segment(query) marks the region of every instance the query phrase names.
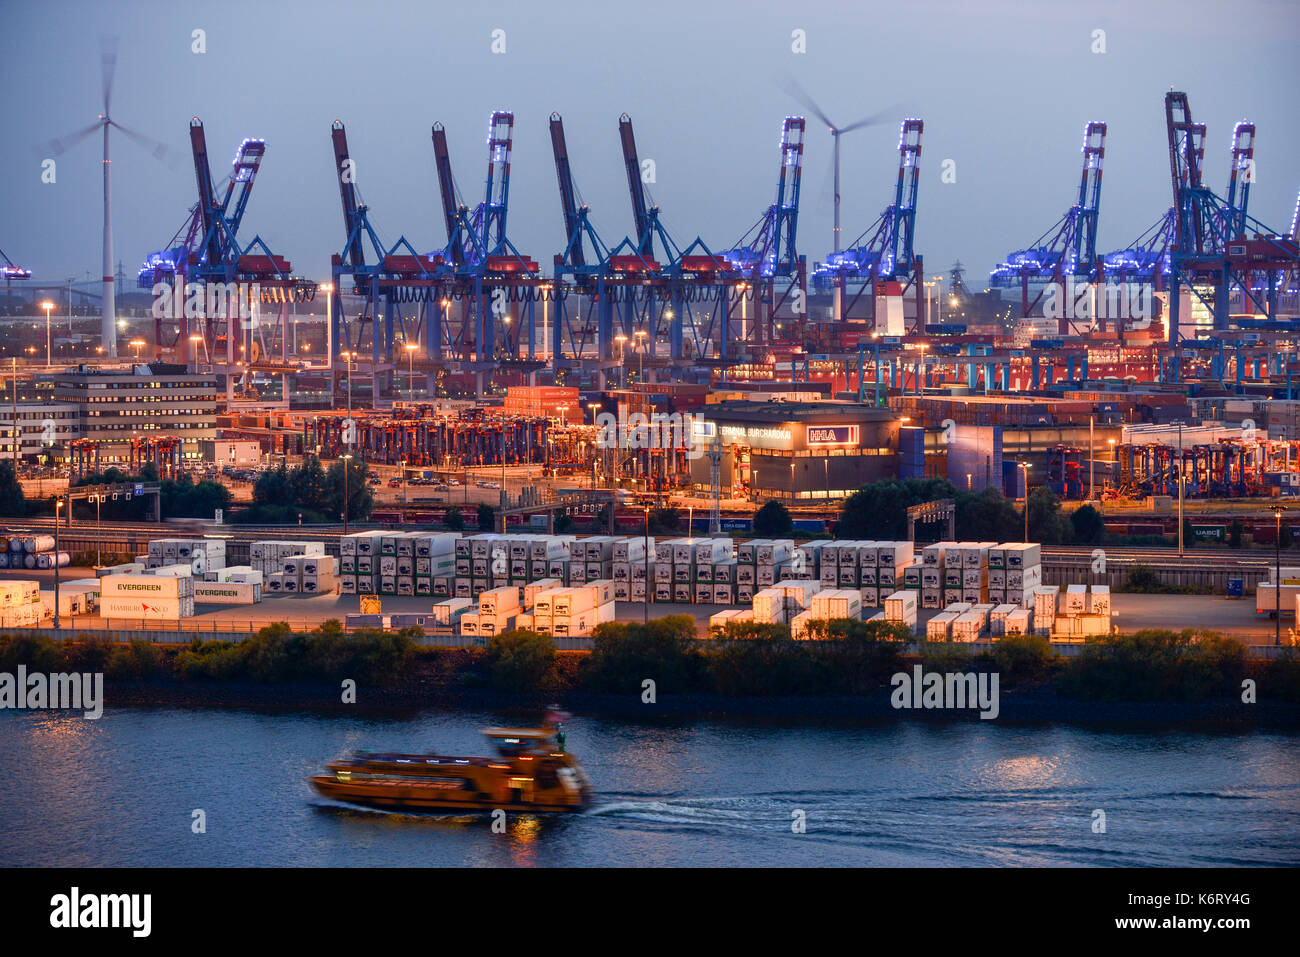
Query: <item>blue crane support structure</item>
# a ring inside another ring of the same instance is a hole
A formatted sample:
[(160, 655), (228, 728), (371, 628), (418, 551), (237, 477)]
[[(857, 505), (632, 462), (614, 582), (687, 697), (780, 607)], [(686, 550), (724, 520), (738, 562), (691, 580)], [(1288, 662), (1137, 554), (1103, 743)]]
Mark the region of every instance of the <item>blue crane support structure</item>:
[(534, 307), (538, 300), (553, 295), (552, 285), (543, 279), (536, 262), (519, 252), (507, 236), (507, 223), (514, 116), (508, 111), (491, 113), (487, 141), (489, 156), (484, 198), (472, 211), (460, 198), (455, 185), (444, 125), (436, 122), (431, 129), (436, 169), (448, 241), (443, 250), (427, 255), (442, 281), (441, 311), (432, 313), (429, 356), (458, 363), (462, 369), (481, 374), (507, 363), (523, 369), (534, 369), (537, 350)]
[(1240, 292), (1240, 312), (1263, 315), (1267, 323), (1276, 324), (1279, 290), (1300, 259), (1295, 237), (1276, 234), (1246, 212), (1253, 171), (1254, 126), (1239, 123), (1233, 136), (1233, 167), (1230, 172), (1228, 201), (1219, 197), (1203, 183), (1202, 169), (1206, 125), (1193, 122), (1186, 92), (1172, 91), (1165, 95), (1165, 111), (1174, 204), (1174, 232), (1170, 250), (1170, 342), (1177, 347), (1181, 338), (1181, 288), (1185, 285), (1213, 316), (1213, 333), (1227, 333), (1233, 324), (1229, 306), (1234, 293)]
[[(614, 340), (623, 335), (630, 341), (642, 338), (646, 356), (653, 364), (659, 357), (659, 342), (667, 340), (667, 364), (678, 367), (727, 359), (730, 313), (736, 299), (748, 294), (732, 266), (723, 256), (714, 254), (699, 236), (684, 248), (678, 245), (660, 220), (660, 210), (646, 191), (631, 118), (624, 112), (619, 120), (620, 139), (633, 213), (634, 233), (611, 250), (609, 260), (612, 271), (639, 275), (640, 283), (625, 283), (620, 290), (622, 307), (614, 312)], [(664, 261), (658, 260), (658, 248), (663, 249)], [(607, 351), (611, 344), (601, 345)]]
[[(903, 293), (912, 292), (916, 302), (917, 324), (921, 323), (924, 282), (923, 257), (915, 252), (914, 239), (919, 180), (919, 162), (924, 125), (920, 118), (907, 118), (901, 123), (898, 148), (900, 160), (893, 201), (871, 225), (846, 249), (832, 253), (814, 269), (814, 286), (821, 289), (830, 288), (834, 297), (834, 322), (865, 318), (875, 320), (877, 284), (885, 281), (902, 283)], [(864, 297), (871, 306), (870, 316), (858, 315), (855, 307)]]
[[(403, 235), (390, 247), (384, 244), (370, 218), (369, 207), (362, 201), (357, 184), (356, 165), (351, 154), (344, 125), (336, 120), (331, 127), (331, 138), (344, 221), (345, 242), (341, 252), (332, 256), (332, 278), (336, 293), (331, 302), (331, 340), (336, 353), (347, 351), (359, 355), (369, 325), (372, 368), (377, 372), (384, 363), (391, 369), (400, 357), (395, 354), (396, 342), (428, 352), (430, 331), (440, 308), (441, 284), (437, 274), (438, 264), (421, 255)], [(347, 322), (344, 294), (362, 297), (367, 305), (351, 323)]]
[[(188, 125), (199, 200), (166, 249), (151, 254), (138, 272), (139, 287), (155, 292), (155, 357), (161, 358), (164, 349), (173, 347), (178, 359), (187, 363), (201, 355), (213, 366), (226, 366), (228, 379), (256, 369), (285, 372), (289, 369), (288, 307), (291, 302), (311, 302), (315, 296), (317, 283), (292, 275), (290, 262), (272, 252), (259, 235), (241, 246), (239, 232), (265, 151), (265, 140), (253, 138), (243, 140), (237, 150), (223, 191), (213, 181), (203, 124), (196, 116)], [(184, 291), (173, 295), (173, 303), (184, 307), (162, 310), (158, 304), (162, 284)], [(192, 283), (200, 290), (201, 309), (191, 309), (187, 293)], [(196, 320), (203, 351), (192, 348), (190, 320)], [(268, 322), (263, 311), (279, 313), (276, 319)], [(274, 356), (277, 328), (280, 350), (278, 361)]]
[[(1027, 248), (1012, 253), (990, 273), (990, 285), (996, 288), (1020, 285), (1022, 316), (1027, 317), (1042, 303), (1045, 291), (1052, 285), (1062, 291), (1067, 277), (1089, 283), (1100, 279), (1102, 272), (1096, 250), (1097, 229), (1107, 126), (1104, 122), (1088, 122), (1084, 129), (1082, 149), (1083, 159), (1077, 200), (1058, 221)], [(1058, 321), (1058, 334), (1069, 334), (1072, 321), (1067, 310), (1062, 309)], [(1030, 280), (1044, 277), (1047, 281), (1031, 299)]]
[[(634, 309), (638, 291), (648, 275), (657, 274), (660, 266), (650, 258), (634, 253), (614, 256), (591, 222), (589, 206), (582, 202), (570, 162), (562, 117), (557, 112), (550, 115), (550, 132), (566, 242), (564, 252), (554, 255), (554, 296), (543, 300), (544, 330), (552, 327), (556, 366), (594, 366), (602, 376), (605, 368), (622, 363), (615, 330), (615, 311)], [(556, 306), (553, 324), (547, 307), (552, 300)], [(620, 245), (625, 249), (634, 245), (626, 238)], [(628, 320), (619, 321), (620, 328), (628, 324)]]
[(742, 333), (735, 339), (758, 345), (775, 342), (780, 338), (777, 326), (783, 307), (794, 322), (792, 342), (802, 343), (807, 310), (806, 258), (797, 252), (797, 231), (806, 124), (802, 116), (787, 116), (783, 122), (780, 143), (781, 160), (775, 201), (732, 249), (722, 253), (748, 289), (754, 291), (755, 314), (752, 322), (743, 324)]

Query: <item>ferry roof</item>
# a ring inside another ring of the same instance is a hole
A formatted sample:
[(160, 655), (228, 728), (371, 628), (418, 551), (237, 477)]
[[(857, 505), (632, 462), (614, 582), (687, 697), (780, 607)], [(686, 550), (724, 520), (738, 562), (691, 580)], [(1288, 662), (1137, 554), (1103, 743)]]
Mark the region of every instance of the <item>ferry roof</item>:
[(494, 738), (528, 738), (541, 740), (552, 737), (552, 732), (543, 729), (531, 728), (526, 729), (520, 728), (507, 728), (495, 727), (482, 730), (486, 736)]

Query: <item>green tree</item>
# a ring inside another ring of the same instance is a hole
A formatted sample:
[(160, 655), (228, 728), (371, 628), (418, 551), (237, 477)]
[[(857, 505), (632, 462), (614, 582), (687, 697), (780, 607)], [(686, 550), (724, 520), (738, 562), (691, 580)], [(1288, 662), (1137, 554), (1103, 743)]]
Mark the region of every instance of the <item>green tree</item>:
[(511, 630), (492, 637), (487, 648), (487, 662), (493, 686), (499, 690), (518, 693), (542, 691), (553, 683), (557, 656), (554, 640), (548, 635), (522, 630)]
[(260, 475), (253, 487), (253, 504), (286, 505), (294, 503), (294, 488), (292, 478), (286, 466), (282, 463), (278, 467), (267, 470)]
[(479, 531), (492, 531), (495, 523), (495, 511), (494, 507), (486, 503), (480, 503), (477, 508), (477, 520)]
[(1228, 536), (1228, 543), (1230, 548), (1237, 549), (1242, 548), (1243, 530), (1243, 526), (1240, 520), (1234, 518), (1230, 526)]
[(305, 460), (302, 465), (291, 472), (290, 480), (293, 491), (293, 501), (296, 506), (318, 512), (328, 512), (331, 502), (331, 493), (328, 477), (318, 457), (312, 455)]
[(447, 528), (453, 531), (459, 531), (463, 529), (465, 525), (465, 520), (462, 512), (460, 508), (456, 506), (449, 506), (445, 512), (444, 523)]
[(332, 464), (328, 472), (328, 480), (330, 492), (328, 502), (328, 514), (331, 520), (337, 520), (343, 513), (344, 505), (345, 465), (348, 507), (347, 511), (349, 521), (363, 521), (371, 515), (374, 505), (373, 495), (368, 482), (370, 470), (364, 461), (354, 458), (350, 460), (341, 459)]
[(1060, 544), (1068, 535), (1068, 522), (1061, 513), (1061, 501), (1048, 486), (1039, 486), (1031, 491), (1028, 497), (1029, 537), (1031, 541), (1046, 544)]
[(651, 510), (649, 518), (649, 530), (651, 534), (668, 534), (678, 532), (681, 525), (681, 516), (677, 508), (671, 507), (662, 507)]
[(767, 537), (777, 537), (789, 535), (793, 529), (792, 519), (788, 509), (781, 503), (775, 500), (770, 500), (755, 512), (753, 523), (753, 530), (756, 535)]
[(907, 533), (907, 507), (938, 499), (955, 498), (956, 489), (947, 479), (905, 479), (879, 482), (864, 486), (847, 499), (842, 509), (835, 531), (835, 537), (841, 539), (871, 539), (880, 540), (903, 539)]
[(27, 505), (20, 481), (18, 479), (13, 462), (5, 459), (0, 465), (0, 516), (18, 518), (26, 518), (27, 510)]
[(1182, 525), (1182, 536), (1185, 549), (1194, 547), (1196, 539), (1191, 522), (1189, 518), (1184, 518)]
[(957, 539), (967, 541), (1017, 541), (1022, 536), (1022, 518), (1012, 501), (1004, 497), (996, 488), (989, 487), (977, 492), (958, 492), (955, 497), (955, 531)]
[(1072, 536), (1074, 544), (1099, 544), (1103, 541), (1105, 533), (1105, 527), (1102, 515), (1092, 505), (1082, 505), (1070, 515), (1070, 523), (1072, 530)]
[(555, 533), (560, 534), (567, 532), (574, 527), (574, 522), (567, 509), (562, 509), (557, 511), (553, 525)]

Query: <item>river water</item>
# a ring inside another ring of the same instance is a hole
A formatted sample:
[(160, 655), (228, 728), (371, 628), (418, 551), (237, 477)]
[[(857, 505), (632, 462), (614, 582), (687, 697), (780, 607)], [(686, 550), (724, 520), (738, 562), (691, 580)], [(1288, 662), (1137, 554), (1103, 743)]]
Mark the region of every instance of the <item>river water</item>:
[[(1067, 726), (1016, 727), (987, 722), (790, 725), (693, 721), (650, 725), (576, 717), (567, 724), (569, 749), (580, 757), (597, 792), (595, 806), (585, 813), (551, 818), (511, 817), (505, 833), (493, 833), (487, 815), (417, 816), (349, 809), (320, 799), (304, 781), (327, 760), (354, 749), (484, 754), (478, 729), (505, 720), (494, 715), (428, 712), (403, 720), (211, 711), (124, 709), (91, 721), (63, 713), (0, 712), (0, 865), (134, 866), (359, 866), (483, 865), (563, 866), (1300, 865), (1300, 737), (1279, 733), (1114, 732)], [(194, 810), (204, 811), (207, 833), (192, 833)], [(1094, 832), (1096, 810), (1105, 813), (1105, 833)]]

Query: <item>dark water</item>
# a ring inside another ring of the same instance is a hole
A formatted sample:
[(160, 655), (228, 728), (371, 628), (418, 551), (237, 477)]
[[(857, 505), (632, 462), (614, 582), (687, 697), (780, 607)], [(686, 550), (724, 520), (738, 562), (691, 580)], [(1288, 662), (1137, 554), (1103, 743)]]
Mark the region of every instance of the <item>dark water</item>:
[[(487, 816), (423, 817), (345, 809), (319, 799), (304, 781), (327, 759), (357, 748), (481, 754), (479, 728), (501, 721), (492, 715), (430, 713), (404, 721), (262, 715), (239, 712), (123, 710), (93, 722), (60, 714), (0, 712), (0, 865), (363, 865), (724, 865), (1247, 865), (1300, 863), (1300, 738), (1282, 734), (1118, 733), (1059, 726), (1019, 728), (978, 721), (945, 725), (894, 723), (869, 727), (785, 726), (699, 722), (653, 727), (575, 717), (567, 726), (569, 748), (581, 757), (599, 795), (587, 813), (553, 818), (512, 817), (506, 834), (493, 834)], [(191, 811), (206, 811), (207, 834), (191, 833)], [(1106, 834), (1092, 832), (1094, 808), (1106, 812)], [(806, 834), (791, 832), (795, 811), (806, 814)]]

